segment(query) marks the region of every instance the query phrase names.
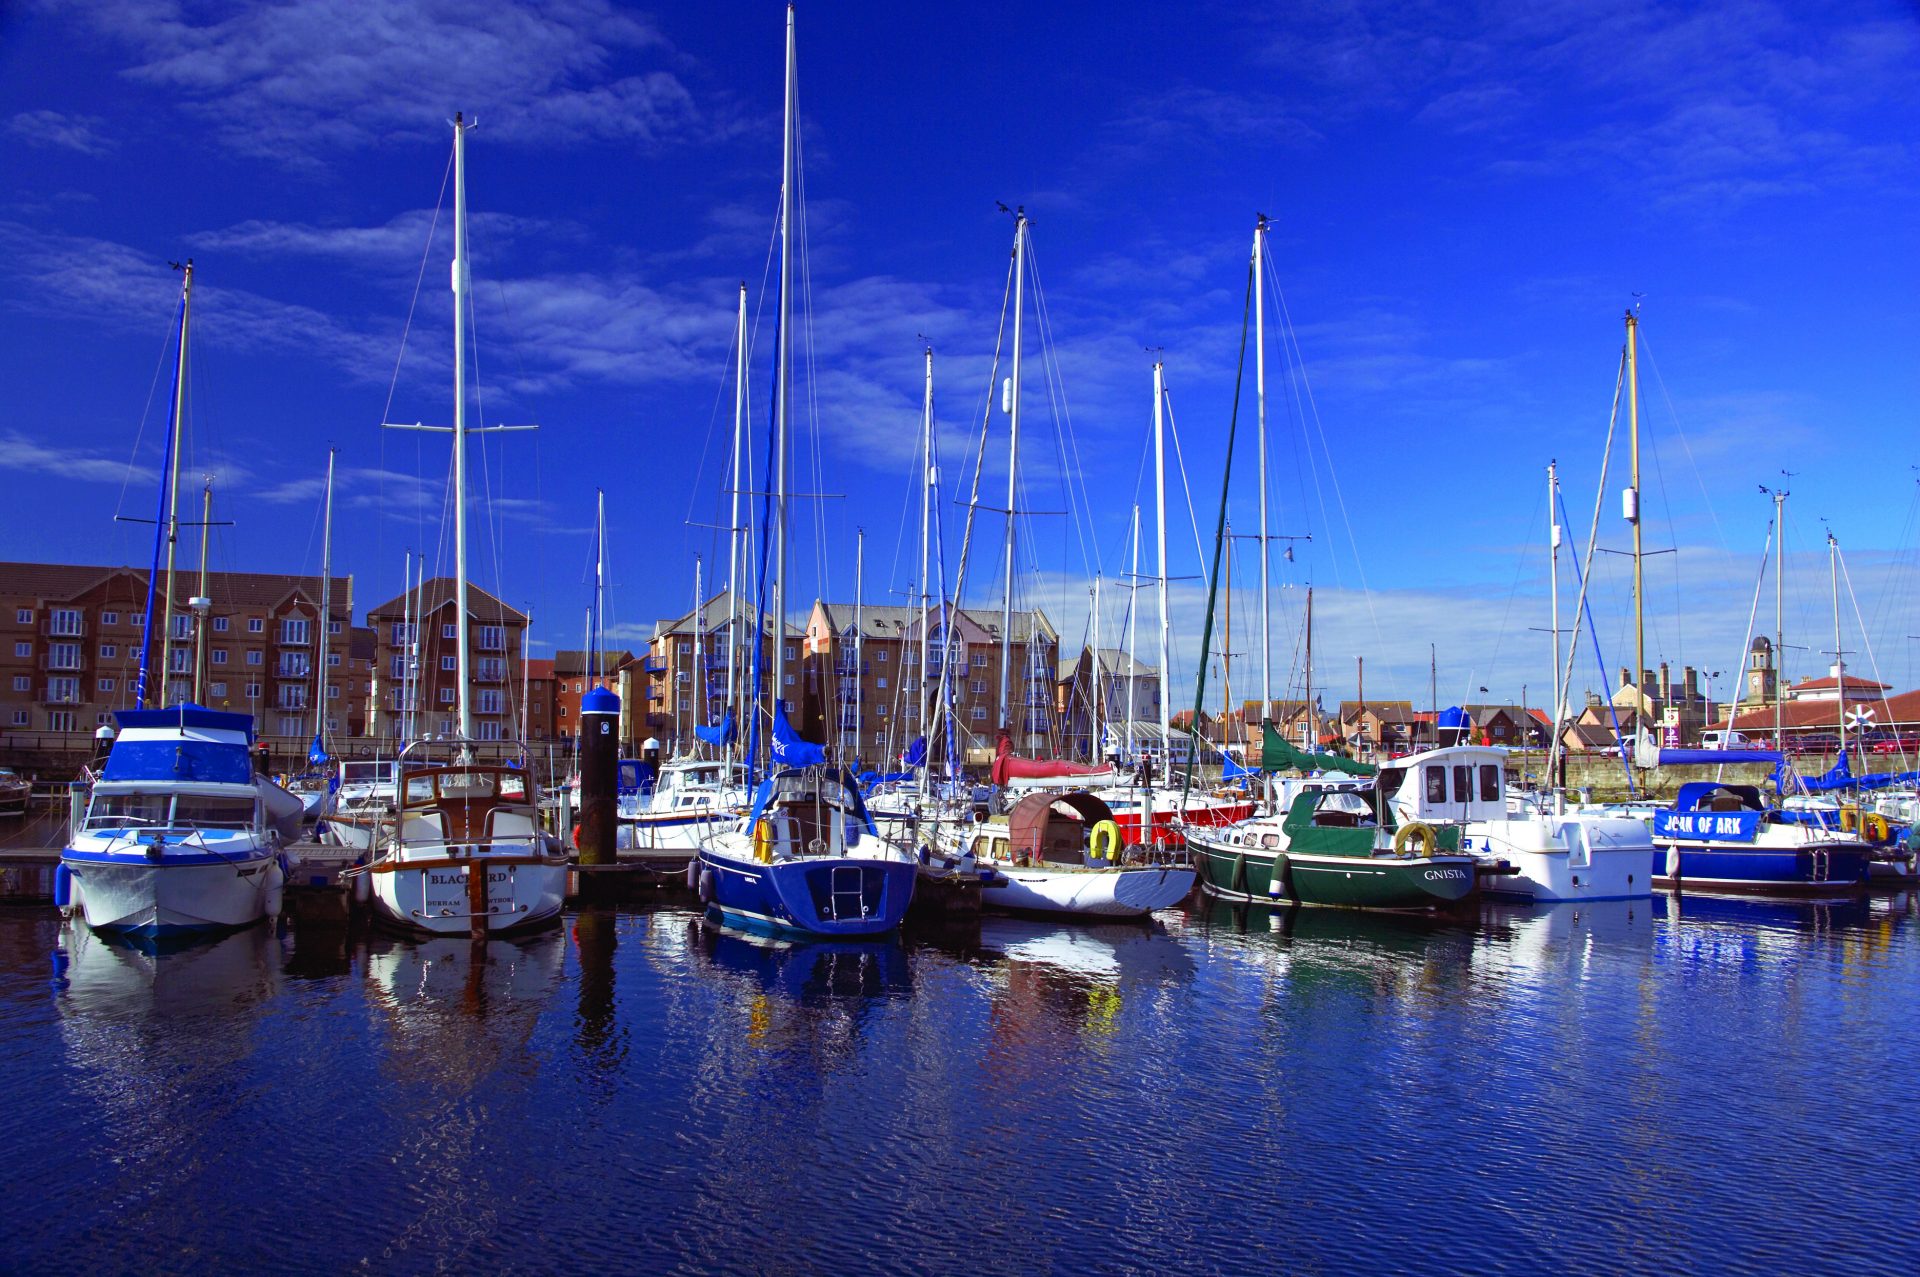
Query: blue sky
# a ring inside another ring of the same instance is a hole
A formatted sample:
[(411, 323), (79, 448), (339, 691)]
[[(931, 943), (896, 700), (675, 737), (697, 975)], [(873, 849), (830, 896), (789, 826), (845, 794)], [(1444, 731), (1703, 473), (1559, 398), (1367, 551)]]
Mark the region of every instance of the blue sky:
[[(1252, 219), (1265, 211), (1299, 364), (1272, 343), (1275, 531), (1312, 533), (1276, 571), (1275, 684), (1299, 683), (1300, 588), (1316, 585), (1316, 683), (1349, 694), (1363, 655), (1369, 696), (1426, 697), (1428, 645), (1438, 646), (1443, 700), (1538, 693), (1547, 676), (1543, 467), (1557, 457), (1584, 545), (1627, 304), (1643, 306), (1647, 544), (1678, 551), (1649, 561), (1649, 661), (1727, 669), (1744, 635), (1769, 510), (1755, 486), (1791, 470), (1788, 627), (1799, 674), (1833, 645), (1821, 519), (1839, 536), (1881, 674), (1903, 688), (1916, 683), (1916, 295), (1920, 22), (1910, 4), (1787, 5), (1709, 5), (933, 6), (825, 3), (798, 11), (808, 286), (801, 485), (846, 495), (802, 509), (793, 593), (851, 594), (853, 528), (868, 530), (867, 597), (892, 602), (915, 575), (908, 515), (924, 336), (935, 345), (946, 478), (960, 477), (983, 410), (1012, 228), (996, 201), (1029, 209), (1049, 342), (1029, 345), (1023, 464), (1029, 521), (1019, 599), (1047, 607), (1072, 644), (1084, 635), (1088, 575), (1121, 571), (1148, 438), (1151, 348), (1163, 349), (1197, 518), (1176, 510), (1173, 573), (1195, 576), (1194, 522), (1210, 535), (1230, 406)], [(475, 578), (533, 613), (538, 647), (579, 646), (593, 488), (608, 491), (613, 617), (631, 643), (691, 598), (694, 553), (725, 559), (707, 523), (720, 521), (734, 287), (746, 279), (759, 314), (778, 192), (782, 6), (731, 2), (651, 11), (586, 0), (531, 7), (369, 0), (257, 5), (75, 0), (0, 8), (0, 239), (11, 268), (0, 298), (5, 557), (142, 563), (145, 532), (112, 516), (149, 513), (165, 409), (154, 385), (176, 292), (169, 259), (197, 260), (191, 471), (218, 475), (217, 568), (316, 570), (319, 478), (330, 442), (341, 450), (336, 562), (355, 573), (362, 607), (397, 592), (403, 551), (441, 546), (445, 444), (379, 430), (381, 419), (447, 421), (452, 407), (446, 215), (430, 245), (456, 108), (479, 118), (469, 153), (482, 417), (543, 427), (474, 447), (491, 531), (474, 538)], [(1591, 603), (1610, 667), (1631, 660), (1623, 563), (1602, 557)], [(1235, 599), (1235, 690), (1254, 691), (1251, 547), (1242, 542)], [(1200, 585), (1175, 584), (1176, 648), (1198, 646)], [(1243, 446), (1232, 500), (1236, 531), (1254, 529), (1253, 454)], [(999, 567), (977, 557), (966, 602), (997, 607)], [(1311, 412), (1284, 410), (1282, 366), (1312, 388)], [(764, 406), (770, 349), (763, 324), (752, 370)], [(1600, 544), (1626, 545), (1611, 492)], [(1847, 599), (1844, 647), (1862, 648)], [(1575, 690), (1598, 679), (1583, 654)]]

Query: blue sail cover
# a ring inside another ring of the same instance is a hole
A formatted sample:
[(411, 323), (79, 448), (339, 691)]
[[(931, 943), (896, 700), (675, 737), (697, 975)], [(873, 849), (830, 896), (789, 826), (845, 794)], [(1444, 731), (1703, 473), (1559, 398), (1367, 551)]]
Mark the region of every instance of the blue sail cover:
[(316, 734), (310, 747), (307, 757), (307, 761), (310, 766), (318, 768), (327, 766), (332, 760), (326, 751), (320, 736)]
[(1834, 765), (1822, 776), (1804, 779), (1802, 785), (1809, 792), (1823, 792), (1854, 787), (1859, 783), (1852, 773), (1848, 752), (1844, 748), (1839, 754)]
[(797, 768), (823, 764), (826, 758), (824, 746), (802, 739), (788, 721), (783, 708), (775, 707), (772, 731), (772, 753), (775, 766)]
[(910, 769), (925, 765), (928, 753), (927, 742), (925, 736), (916, 736), (900, 757), (901, 764)]
[(1261, 774), (1259, 768), (1247, 766), (1242, 764), (1230, 754), (1225, 754), (1222, 775), (1223, 780), (1229, 781), (1257, 776)]
[(1659, 766), (1708, 766), (1749, 763), (1767, 763), (1777, 767), (1785, 760), (1779, 751), (1756, 749), (1662, 748), (1659, 754)]
[(715, 726), (696, 726), (694, 730), (698, 739), (711, 745), (722, 746), (729, 744), (734, 738), (736, 731), (735, 720), (730, 710), (724, 716), (721, 723)]

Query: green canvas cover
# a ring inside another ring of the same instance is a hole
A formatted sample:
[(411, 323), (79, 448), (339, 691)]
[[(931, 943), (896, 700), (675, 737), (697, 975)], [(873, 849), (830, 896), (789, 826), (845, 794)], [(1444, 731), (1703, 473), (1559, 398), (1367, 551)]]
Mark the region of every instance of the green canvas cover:
[(1293, 746), (1268, 722), (1263, 722), (1262, 769), (1270, 772), (1295, 769), (1305, 772), (1330, 770), (1361, 777), (1370, 777), (1376, 775), (1378, 767), (1333, 754), (1309, 753)]

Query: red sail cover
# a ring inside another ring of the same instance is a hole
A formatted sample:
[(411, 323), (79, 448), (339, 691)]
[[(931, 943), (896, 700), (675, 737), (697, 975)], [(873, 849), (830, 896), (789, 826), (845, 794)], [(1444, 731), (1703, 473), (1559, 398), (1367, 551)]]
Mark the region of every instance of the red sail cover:
[(1110, 773), (1110, 768), (1098, 765), (1080, 764), (1064, 760), (1046, 760), (1021, 758), (1013, 754), (1011, 740), (1003, 730), (999, 735), (991, 771), (992, 784), (1003, 786), (1012, 778), (1036, 779), (1081, 776), (1106, 775)]

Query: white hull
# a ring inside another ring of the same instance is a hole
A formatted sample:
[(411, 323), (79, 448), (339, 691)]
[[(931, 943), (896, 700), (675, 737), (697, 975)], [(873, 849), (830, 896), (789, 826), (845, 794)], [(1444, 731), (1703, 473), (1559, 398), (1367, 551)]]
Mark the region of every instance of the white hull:
[(486, 905), (483, 924), (488, 932), (526, 929), (558, 918), (564, 902), (568, 868), (564, 862), (490, 865), (486, 856), (459, 865), (438, 864), (415, 868), (405, 866), (370, 873), (373, 903), (383, 920), (406, 929), (437, 935), (471, 935), (476, 919), (469, 892), (469, 874), (478, 868), (487, 871)]
[(325, 818), (325, 839), (343, 847), (358, 851), (367, 851), (373, 847), (381, 826), (391, 822), (391, 815), (369, 816), (334, 813)]
[(1464, 831), (1464, 847), (1484, 860), (1503, 861), (1518, 872), (1485, 879), (1483, 891), (1542, 902), (1647, 898), (1651, 896), (1656, 852), (1646, 826), (1628, 817), (1562, 817), (1546, 816), (1473, 822)]
[(1024, 868), (993, 862), (994, 877), (983, 885), (982, 903), (995, 908), (1068, 916), (1136, 918), (1179, 903), (1191, 892), (1196, 875), (1192, 869), (1179, 866), (1157, 866), (1104, 869)]
[(243, 927), (265, 918), (271, 897), (276, 897), (283, 878), (271, 852), (262, 849), (257, 855), (211, 864), (170, 864), (148, 860), (144, 854), (126, 857), (124, 862), (62, 861), (73, 877), (73, 903), (90, 927), (150, 934)]

